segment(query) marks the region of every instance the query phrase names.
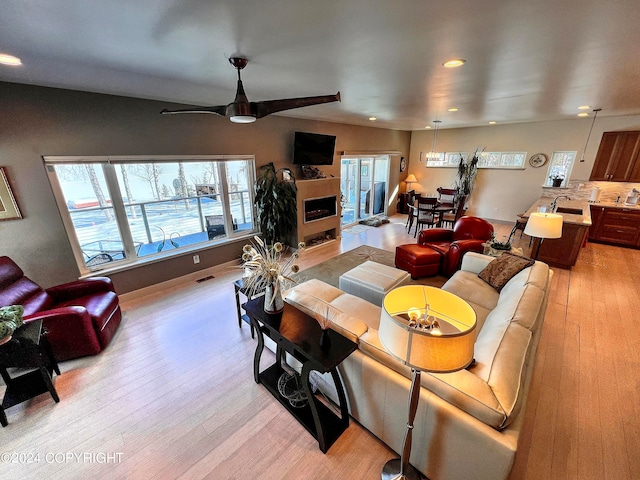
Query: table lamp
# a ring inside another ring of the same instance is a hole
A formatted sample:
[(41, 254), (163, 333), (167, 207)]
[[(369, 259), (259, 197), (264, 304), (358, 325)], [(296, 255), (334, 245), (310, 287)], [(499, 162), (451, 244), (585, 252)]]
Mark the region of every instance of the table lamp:
[(537, 259), (541, 245), (544, 239), (560, 238), (562, 235), (562, 231), (563, 219), (562, 215), (550, 213), (535, 212), (530, 215), (524, 230), (524, 233), (532, 237), (535, 237), (540, 239), (537, 246), (535, 254), (532, 259), (537, 260)]
[(411, 451), (413, 425), (419, 400), (421, 371), (440, 373), (448, 373), (460, 370), (471, 364), (473, 360), (476, 322), (476, 314), (469, 304), (455, 295), (437, 288), (419, 285), (410, 285), (397, 288), (389, 292), (383, 300), (379, 332), (380, 341), (387, 351), (396, 359), (411, 368), (412, 376), (409, 396), (408, 419), (401, 458), (392, 459), (385, 464), (381, 476), (382, 480), (402, 479), (420, 480), (420, 473), (408, 463)]
[(415, 175), (414, 174), (410, 174), (406, 177), (405, 182), (407, 183), (407, 187), (406, 192), (408, 192), (412, 189), (411, 188), (412, 183), (416, 183), (417, 181), (417, 179)]

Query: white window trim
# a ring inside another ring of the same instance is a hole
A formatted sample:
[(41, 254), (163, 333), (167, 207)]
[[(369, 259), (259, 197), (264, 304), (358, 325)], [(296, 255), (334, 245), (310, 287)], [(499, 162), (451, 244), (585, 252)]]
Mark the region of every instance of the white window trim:
[[(438, 156), (437, 163), (430, 159), (426, 158), (427, 153), (420, 152), (420, 161), (425, 161), (425, 166), (428, 168), (458, 168), (459, 160), (461, 156), (466, 161), (469, 157), (469, 153), (465, 152), (435, 152)], [(522, 165), (514, 165), (486, 166), (482, 165), (480, 160), (478, 165), (478, 169), (489, 169), (512, 170), (524, 170), (527, 156), (527, 152), (519, 151), (505, 151), (501, 152), (495, 151), (486, 153), (500, 153), (501, 155), (510, 154), (518, 154), (522, 155), (523, 161)]]
[[(573, 167), (574, 167), (577, 154), (577, 151), (554, 151), (548, 163), (547, 172), (546, 178), (542, 187), (561, 188), (566, 188), (570, 180)], [(554, 160), (557, 154), (569, 154), (573, 154), (573, 158), (566, 172), (565, 177), (563, 181), (559, 187), (553, 187), (553, 182), (549, 177), (554, 164)]]
[[(179, 250), (162, 252), (156, 255), (145, 257), (138, 257), (135, 253), (124, 204), (114, 199), (122, 199), (114, 165), (126, 163), (199, 162), (206, 161), (222, 162), (243, 160), (253, 162), (254, 168), (248, 171), (248, 185), (255, 185), (255, 155), (168, 155), (152, 156), (142, 155), (140, 156), (42, 156), (44, 163), (57, 206), (77, 264), (82, 278), (97, 274), (112, 273), (129, 269), (144, 264), (154, 263), (170, 257), (179, 256), (191, 252), (203, 250), (213, 246), (210, 242), (184, 247)], [(63, 192), (54, 169), (54, 164), (72, 164), (70, 163), (82, 164), (93, 163), (105, 166), (105, 178), (112, 197), (112, 204), (118, 227), (122, 236), (122, 241), (125, 247), (126, 258), (117, 262), (112, 266), (100, 265), (95, 268), (86, 268), (84, 258), (71, 216), (68, 210)], [(216, 245), (224, 244), (246, 238), (250, 238), (257, 233), (258, 226), (254, 224), (253, 230), (231, 235), (221, 241), (217, 241)], [(231, 225), (231, 214), (229, 210), (229, 205), (225, 202), (224, 214), (226, 224)], [(219, 176), (224, 194), (229, 193), (225, 177)], [(224, 165), (221, 165), (221, 173), (225, 172)], [(253, 218), (256, 219), (254, 206)], [(227, 232), (233, 232), (228, 227)], [(251, 203), (255, 205), (252, 198)]]

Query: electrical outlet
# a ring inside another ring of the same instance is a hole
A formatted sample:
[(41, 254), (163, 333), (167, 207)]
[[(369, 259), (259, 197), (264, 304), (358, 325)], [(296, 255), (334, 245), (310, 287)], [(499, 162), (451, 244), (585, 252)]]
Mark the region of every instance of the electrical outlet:
[(200, 259), (199, 255), (193, 255), (193, 260), (194, 264), (196, 264), (200, 263)]

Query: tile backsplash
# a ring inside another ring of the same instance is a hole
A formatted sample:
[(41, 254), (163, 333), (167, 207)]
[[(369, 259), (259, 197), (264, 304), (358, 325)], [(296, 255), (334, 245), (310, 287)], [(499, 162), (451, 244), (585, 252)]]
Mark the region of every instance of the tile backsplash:
[(579, 181), (570, 181), (568, 186), (560, 188), (543, 187), (542, 197), (552, 198), (558, 195), (566, 195), (570, 196), (572, 200), (582, 200), (589, 201), (593, 187), (600, 187), (601, 191), (600, 202), (607, 203), (616, 202), (619, 196), (622, 203), (627, 195), (633, 188), (640, 190), (640, 183), (613, 182), (599, 181)]

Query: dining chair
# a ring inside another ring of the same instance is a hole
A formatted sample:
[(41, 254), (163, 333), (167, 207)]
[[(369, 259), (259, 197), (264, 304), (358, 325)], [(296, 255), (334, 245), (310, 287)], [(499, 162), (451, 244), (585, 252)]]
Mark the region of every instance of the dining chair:
[[(438, 209), (441, 210), (441, 217), (440, 226), (447, 227), (450, 225), (451, 229), (457, 219), (456, 214), (456, 206), (455, 202), (457, 191), (456, 189), (441, 187), (437, 187), (438, 197), (438, 203), (439, 201)], [(450, 210), (443, 210), (450, 207)]]
[(415, 237), (419, 228), (426, 225), (433, 226), (437, 224), (440, 220), (440, 214), (435, 210), (438, 204), (438, 199), (434, 197), (421, 197), (417, 199), (417, 204), (415, 208), (415, 224), (416, 224), (414, 236)]

